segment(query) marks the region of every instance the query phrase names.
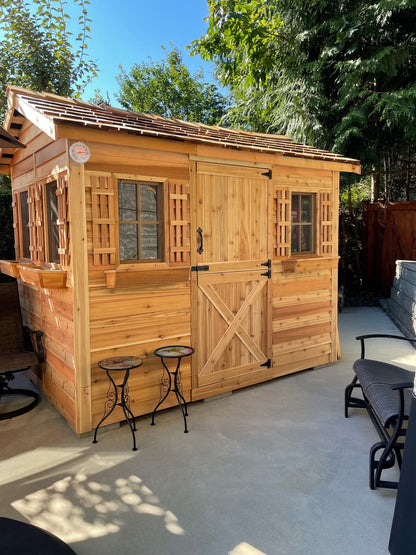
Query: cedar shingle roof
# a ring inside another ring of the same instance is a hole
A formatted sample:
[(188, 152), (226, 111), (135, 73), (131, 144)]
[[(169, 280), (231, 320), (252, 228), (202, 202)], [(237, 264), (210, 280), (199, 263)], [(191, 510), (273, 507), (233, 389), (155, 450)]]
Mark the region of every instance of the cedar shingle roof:
[(106, 130), (113, 130), (139, 135), (214, 145), (229, 148), (253, 150), (280, 154), (284, 156), (300, 157), (356, 165), (360, 162), (334, 153), (298, 143), (285, 136), (258, 133), (188, 122), (116, 108), (107, 105), (103, 106), (94, 105), (83, 101), (70, 99), (47, 93), (37, 93), (15, 87), (8, 88), (19, 100), (17, 106), (21, 108), (27, 107), (30, 112), (34, 111), (48, 120), (52, 126), (62, 124), (80, 126)]

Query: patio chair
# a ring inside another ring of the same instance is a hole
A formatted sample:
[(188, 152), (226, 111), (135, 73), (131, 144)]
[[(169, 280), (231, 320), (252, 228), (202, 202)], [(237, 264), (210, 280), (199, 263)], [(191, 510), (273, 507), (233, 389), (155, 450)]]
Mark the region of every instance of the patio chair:
[(37, 392), (31, 389), (13, 388), (8, 384), (15, 378), (16, 373), (28, 370), (44, 361), (44, 353), (42, 343), (43, 331), (32, 331), (22, 324), (22, 320), (17, 286), (17, 282), (0, 283), (0, 304), (1, 308), (0, 315), (0, 411), (2, 405), (6, 405), (11, 396), (22, 397), (25, 402), (22, 407), (20, 402), (18, 408), (7, 410), (0, 413), (0, 420), (11, 418), (25, 413), (32, 409), (38, 404), (39, 396)]

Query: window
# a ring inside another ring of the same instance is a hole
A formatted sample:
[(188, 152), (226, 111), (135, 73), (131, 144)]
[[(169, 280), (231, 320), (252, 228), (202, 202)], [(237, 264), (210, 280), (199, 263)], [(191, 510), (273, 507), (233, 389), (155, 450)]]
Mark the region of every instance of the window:
[(30, 259), (30, 240), (29, 219), (28, 196), (28, 191), (25, 191), (20, 194), (19, 204), (20, 202), (20, 213), (21, 235), (21, 253), (23, 258)]
[(46, 221), (47, 241), (48, 249), (47, 258), (49, 262), (56, 263), (60, 263), (59, 252), (59, 245), (58, 210), (57, 187), (56, 181), (46, 184), (45, 189), (46, 211)]
[(119, 223), (120, 261), (163, 260), (163, 189), (161, 184), (148, 183), (121, 180), (118, 185)]
[(314, 238), (315, 234), (314, 215), (314, 208), (315, 202), (314, 195), (310, 194), (297, 194), (292, 194), (291, 219), (291, 250), (293, 254), (306, 253), (310, 253), (314, 252)]

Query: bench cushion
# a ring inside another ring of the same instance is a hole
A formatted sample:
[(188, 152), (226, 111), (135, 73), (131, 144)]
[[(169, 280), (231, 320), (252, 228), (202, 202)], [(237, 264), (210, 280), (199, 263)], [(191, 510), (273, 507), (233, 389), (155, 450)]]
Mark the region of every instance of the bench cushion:
[[(400, 412), (400, 402), (399, 391), (395, 390), (392, 390), (390, 384), (374, 383), (367, 387), (365, 394), (374, 411), (379, 419), (383, 427), (387, 427), (394, 423)], [(412, 391), (411, 389), (404, 389), (404, 416), (408, 417), (410, 413), (410, 410)]]
[[(400, 401), (399, 392), (391, 389), (391, 385), (399, 383), (410, 382), (414, 381), (415, 373), (391, 364), (369, 359), (359, 359), (354, 363), (353, 368), (358, 378), (363, 391), (380, 421), (383, 427), (389, 426), (399, 414), (400, 408)], [(405, 406), (405, 416), (409, 415), (412, 391), (409, 389), (404, 390)]]

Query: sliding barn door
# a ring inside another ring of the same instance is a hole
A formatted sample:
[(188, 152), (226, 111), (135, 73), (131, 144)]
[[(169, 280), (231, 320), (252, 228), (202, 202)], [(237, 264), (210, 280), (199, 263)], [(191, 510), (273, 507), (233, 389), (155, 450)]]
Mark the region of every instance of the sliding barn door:
[(198, 163), (193, 201), (192, 283), (193, 287), (192, 331), (196, 352), (193, 358), (193, 398), (195, 399), (233, 389), (261, 381), (270, 366), (271, 352), (271, 328), (270, 231), (269, 227), (271, 203), (270, 199), (271, 181), (266, 169), (249, 168), (205, 163)]

